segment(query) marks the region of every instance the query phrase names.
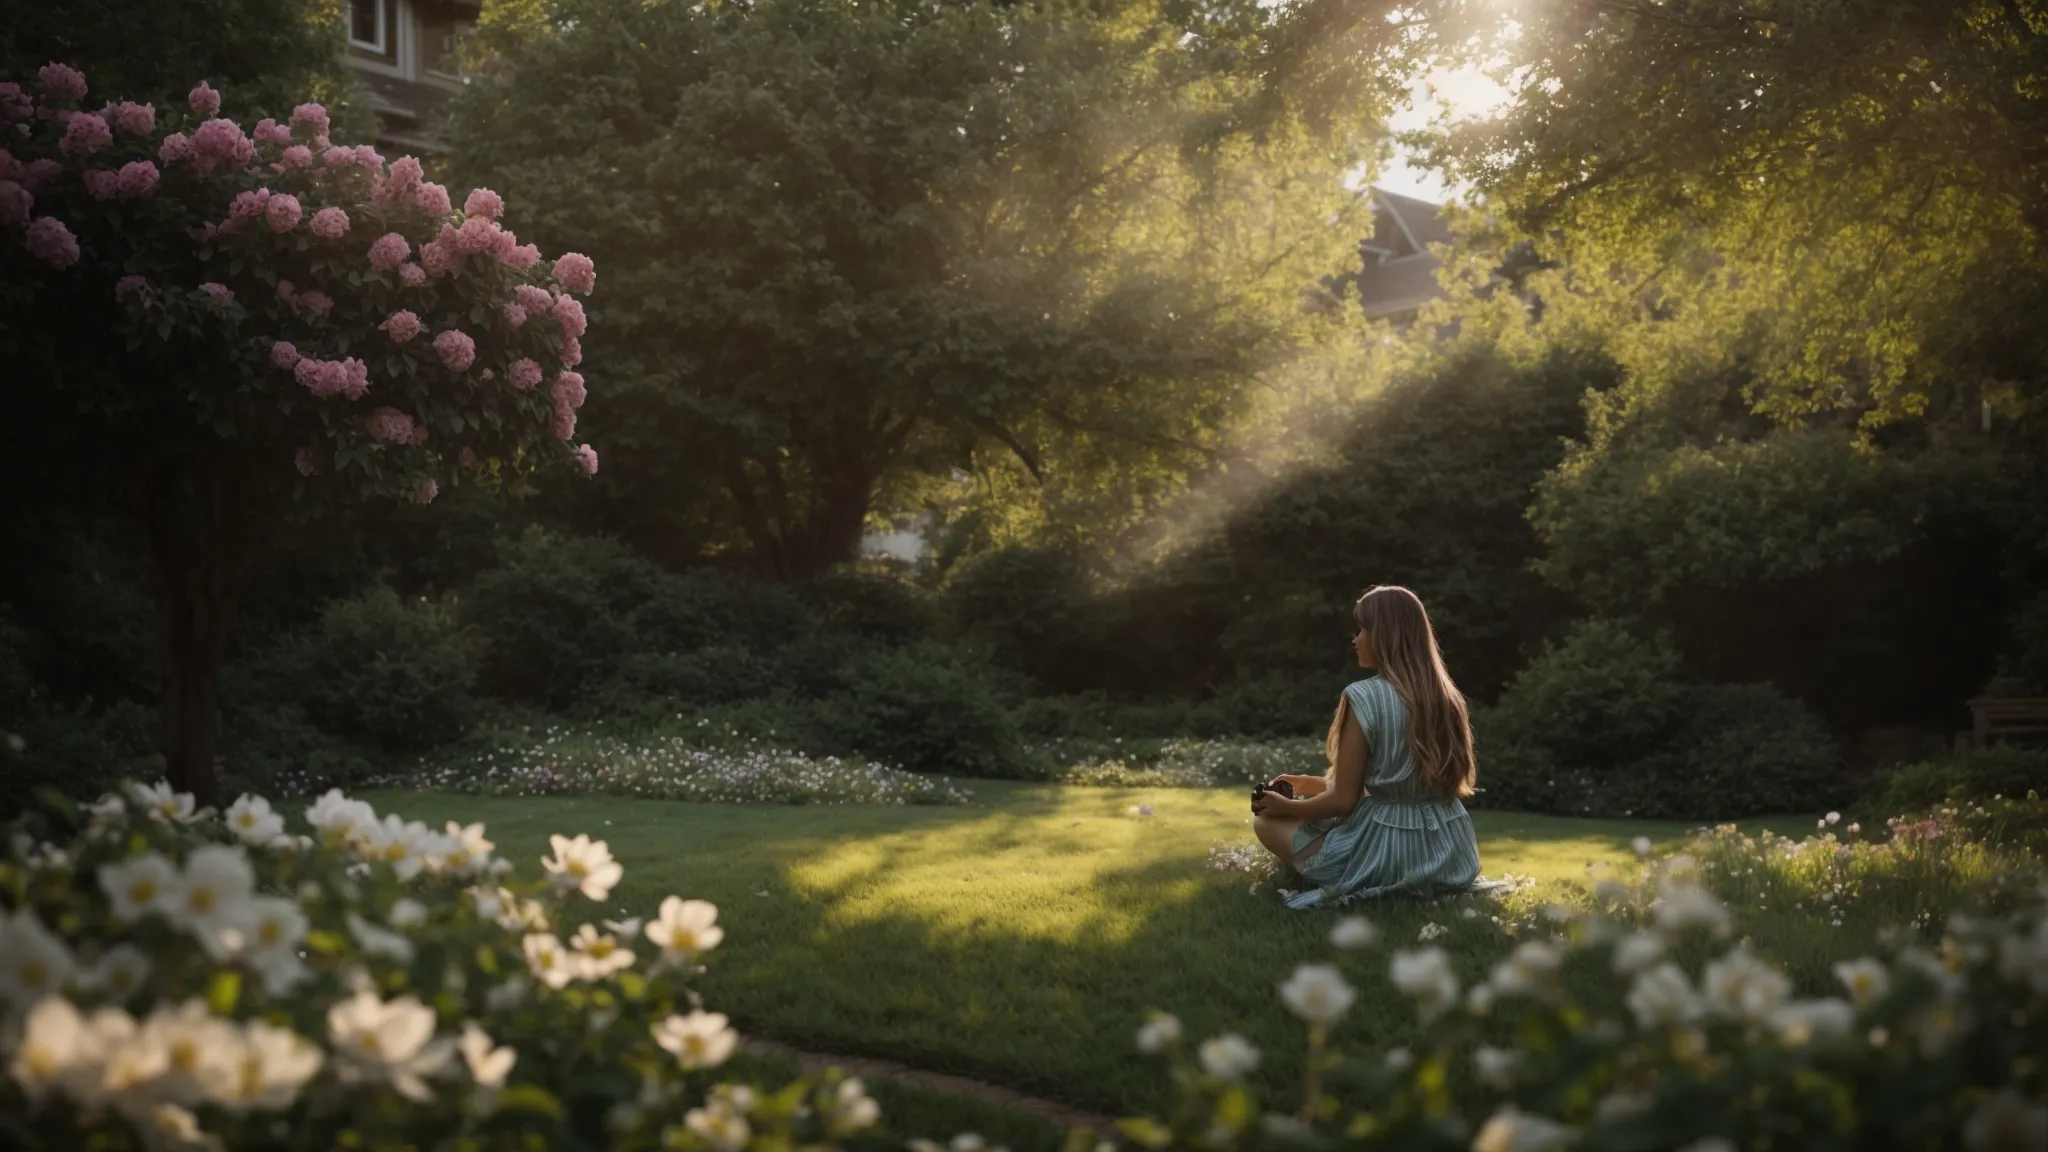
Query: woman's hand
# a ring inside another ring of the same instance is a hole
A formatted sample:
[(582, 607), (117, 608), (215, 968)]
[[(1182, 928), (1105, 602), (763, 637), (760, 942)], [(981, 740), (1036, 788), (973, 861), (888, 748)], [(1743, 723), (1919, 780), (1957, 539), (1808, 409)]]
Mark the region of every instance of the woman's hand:
[(1318, 795), (1327, 790), (1328, 782), (1324, 776), (1296, 775), (1289, 774), (1276, 777), (1275, 780), (1284, 780), (1293, 787), (1296, 797), (1308, 797)]
[(1284, 818), (1296, 818), (1291, 811), (1300, 801), (1285, 797), (1275, 791), (1261, 791), (1255, 798), (1252, 805), (1252, 810), (1255, 816), (1270, 816)]

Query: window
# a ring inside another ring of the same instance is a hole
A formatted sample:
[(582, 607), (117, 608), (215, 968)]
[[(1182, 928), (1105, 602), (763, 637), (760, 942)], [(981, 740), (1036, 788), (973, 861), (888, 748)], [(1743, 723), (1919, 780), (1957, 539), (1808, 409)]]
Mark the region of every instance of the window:
[(351, 46), (382, 55), (390, 55), (390, 27), (386, 11), (386, 0), (350, 0), (350, 12), (349, 39)]
[(453, 79), (460, 74), (459, 46), (462, 39), (474, 26), (474, 12), (446, 3), (421, 3), (415, 6), (419, 16), (420, 48), (420, 64), (423, 71), (439, 77)]

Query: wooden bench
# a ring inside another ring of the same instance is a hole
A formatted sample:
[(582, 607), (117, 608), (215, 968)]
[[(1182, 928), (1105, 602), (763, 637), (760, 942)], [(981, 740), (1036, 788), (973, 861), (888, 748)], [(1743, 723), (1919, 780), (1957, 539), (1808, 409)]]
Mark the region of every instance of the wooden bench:
[(1957, 743), (1970, 749), (1988, 748), (1992, 740), (2031, 735), (2048, 737), (2048, 697), (2026, 698), (1981, 697), (1968, 701), (1973, 717), (1972, 731), (1960, 737)]

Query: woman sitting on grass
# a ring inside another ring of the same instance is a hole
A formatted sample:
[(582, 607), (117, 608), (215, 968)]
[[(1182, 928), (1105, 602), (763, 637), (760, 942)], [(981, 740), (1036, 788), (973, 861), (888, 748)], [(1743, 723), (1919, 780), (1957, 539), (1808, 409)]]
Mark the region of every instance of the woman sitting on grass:
[(1396, 892), (1426, 894), (1467, 890), (1480, 875), (1474, 828), (1459, 798), (1473, 794), (1476, 772), (1467, 707), (1444, 665), (1424, 605), (1404, 587), (1375, 586), (1356, 602), (1354, 648), (1359, 666), (1378, 673), (1349, 685), (1341, 695), (1325, 746), (1331, 767), (1324, 776), (1283, 775), (1295, 798), (1264, 790), (1254, 795), (1254, 829), (1261, 843), (1316, 887), (1288, 897), (1287, 904), (1296, 909)]

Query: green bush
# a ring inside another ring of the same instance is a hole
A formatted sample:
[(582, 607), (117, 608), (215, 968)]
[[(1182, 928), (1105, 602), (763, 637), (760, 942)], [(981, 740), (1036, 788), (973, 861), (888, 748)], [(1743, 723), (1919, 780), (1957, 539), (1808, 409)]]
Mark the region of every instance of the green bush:
[(1995, 696), (2048, 696), (2048, 591), (2035, 595), (2022, 606), (2016, 616), (2010, 648), (1998, 663), (1996, 676), (1987, 687), (1988, 693)]
[(224, 795), (236, 795), (245, 792), (291, 797), (314, 795), (333, 787), (353, 787), (387, 771), (390, 761), (314, 722), (298, 704), (273, 701), (262, 706), (237, 708), (224, 714), (220, 741)]
[(1766, 684), (1690, 684), (1683, 676), (1677, 655), (1666, 641), (1642, 639), (1620, 621), (1585, 621), (1538, 656), (1511, 684), (1496, 707), (1475, 713), (1475, 748), (1479, 761), (1480, 802), (1486, 806), (1577, 815), (1704, 820), (1821, 809), (1843, 804), (1850, 795), (1837, 750), (1826, 728), (1805, 707)]
[(327, 604), (312, 631), (289, 638), (236, 671), (240, 697), (260, 707), (301, 706), (307, 718), (324, 730), (365, 746), (390, 752), (418, 752), (457, 738), (475, 720), (475, 671), (448, 612), (430, 603), (405, 603), (390, 589), (379, 586)]
[(608, 673), (623, 652), (648, 650), (650, 646), (636, 631), (635, 611), (652, 602), (667, 576), (661, 569), (618, 544), (601, 539), (564, 536), (534, 529), (504, 547), (501, 565), (482, 574), (461, 601), (461, 621), (479, 637), (478, 682), (484, 691), (507, 700), (546, 707), (567, 708)]
[(920, 773), (991, 777), (1017, 777), (1028, 772), (1016, 723), (989, 686), (948, 649), (928, 643), (904, 648), (871, 650), (844, 667), (841, 689), (794, 716), (809, 737), (807, 751), (860, 756)]
[(2017, 798), (2037, 789), (2048, 795), (2048, 750), (2007, 747), (1996, 747), (1898, 767), (1882, 777), (1864, 805), (1876, 816), (1891, 816), (1930, 809), (1943, 804), (1983, 801), (1996, 797)]

